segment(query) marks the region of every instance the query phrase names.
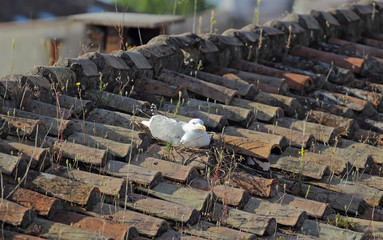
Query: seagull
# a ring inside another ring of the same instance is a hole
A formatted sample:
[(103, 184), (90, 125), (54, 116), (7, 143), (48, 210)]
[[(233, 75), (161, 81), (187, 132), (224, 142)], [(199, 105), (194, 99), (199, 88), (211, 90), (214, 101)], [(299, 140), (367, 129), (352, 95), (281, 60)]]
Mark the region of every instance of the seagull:
[(188, 147), (204, 147), (210, 145), (210, 138), (206, 131), (206, 127), (204, 126), (204, 122), (200, 119), (192, 119), (187, 123), (182, 121), (178, 121), (167, 117), (162, 115), (153, 115), (149, 121), (142, 121), (141, 123), (148, 127), (153, 137), (166, 142), (170, 142), (176, 145)]

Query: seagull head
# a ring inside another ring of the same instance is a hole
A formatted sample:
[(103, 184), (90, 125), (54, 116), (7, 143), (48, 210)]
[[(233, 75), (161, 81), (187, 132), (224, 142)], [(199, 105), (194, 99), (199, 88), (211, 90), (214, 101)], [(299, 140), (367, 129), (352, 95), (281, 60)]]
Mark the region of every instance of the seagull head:
[(204, 126), (204, 122), (200, 119), (194, 119), (190, 120), (184, 127), (184, 130), (187, 131), (206, 131), (206, 127)]

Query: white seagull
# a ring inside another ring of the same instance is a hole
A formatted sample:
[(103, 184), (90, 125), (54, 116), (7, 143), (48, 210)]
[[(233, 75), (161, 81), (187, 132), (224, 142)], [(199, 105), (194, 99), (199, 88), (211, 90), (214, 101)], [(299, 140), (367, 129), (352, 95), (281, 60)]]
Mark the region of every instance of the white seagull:
[(142, 124), (146, 125), (150, 130), (153, 137), (166, 142), (170, 142), (177, 145), (188, 147), (202, 147), (210, 145), (210, 138), (206, 131), (206, 127), (201, 119), (192, 119), (187, 123), (182, 121), (178, 121), (167, 117), (162, 115), (153, 115), (149, 121), (142, 121)]

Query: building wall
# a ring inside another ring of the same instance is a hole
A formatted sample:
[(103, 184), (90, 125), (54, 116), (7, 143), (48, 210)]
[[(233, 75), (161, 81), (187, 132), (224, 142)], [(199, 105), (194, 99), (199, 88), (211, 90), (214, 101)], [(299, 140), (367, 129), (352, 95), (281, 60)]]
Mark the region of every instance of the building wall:
[(295, 0), (294, 3), (295, 7), (293, 11), (296, 13), (301, 14), (308, 14), (311, 9), (320, 10), (326, 10), (330, 8), (334, 8), (339, 6), (344, 3), (350, 3), (357, 2), (357, 0), (319, 0), (321, 1), (315, 0)]
[[(69, 22), (64, 19), (49, 22), (33, 21), (22, 24), (9, 23), (5, 24), (0, 24), (0, 77), (10, 73), (10, 69), (12, 64), (12, 73), (24, 73), (37, 65), (49, 65), (49, 41), (55, 39), (61, 41), (59, 55), (61, 57), (77, 57), (84, 49), (83, 44), (84, 30), (85, 28), (83, 24), (74, 22)], [(13, 38), (15, 43), (13, 50), (12, 48)]]

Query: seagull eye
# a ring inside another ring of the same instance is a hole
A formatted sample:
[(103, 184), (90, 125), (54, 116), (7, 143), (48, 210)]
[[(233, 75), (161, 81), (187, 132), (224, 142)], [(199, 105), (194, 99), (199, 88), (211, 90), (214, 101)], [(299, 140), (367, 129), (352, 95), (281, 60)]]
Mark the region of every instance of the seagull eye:
[(197, 123), (193, 122), (194, 125)]

